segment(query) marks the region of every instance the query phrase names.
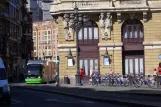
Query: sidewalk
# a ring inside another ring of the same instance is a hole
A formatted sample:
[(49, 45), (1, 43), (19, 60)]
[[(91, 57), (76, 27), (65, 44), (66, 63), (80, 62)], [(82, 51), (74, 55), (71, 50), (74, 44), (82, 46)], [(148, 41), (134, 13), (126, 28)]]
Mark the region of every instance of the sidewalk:
[[(85, 86), (80, 86), (64, 85), (60, 84), (62, 85), (59, 87), (57, 87), (53, 84), (44, 84), (34, 85), (36, 84), (29, 85), (23, 84), (21, 85), (16, 85), (20, 88), (23, 88), (37, 91), (41, 91), (51, 93), (65, 95), (74, 97), (79, 98), (90, 100), (98, 101), (106, 103), (106, 102), (115, 103), (119, 104), (124, 105), (137, 106), (155, 107), (159, 107), (160, 106), (161, 98), (161, 90), (156, 89), (142, 88), (137, 88), (119, 87), (95, 87), (87, 85)], [(136, 92), (150, 94), (149, 96), (139, 95), (130, 95)], [(120, 94), (120, 93), (124, 93), (125, 94)], [(153, 96), (156, 95), (158, 96)], [(13, 84), (12, 86), (14, 86)]]

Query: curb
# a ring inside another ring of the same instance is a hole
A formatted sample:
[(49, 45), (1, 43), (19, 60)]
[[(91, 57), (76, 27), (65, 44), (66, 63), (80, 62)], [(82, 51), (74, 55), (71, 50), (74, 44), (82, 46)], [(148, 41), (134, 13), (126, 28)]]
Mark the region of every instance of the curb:
[(120, 92), (115, 92), (113, 93), (124, 94), (129, 94), (134, 95), (147, 96), (151, 97), (154, 96), (161, 97), (161, 94), (150, 94), (142, 93), (138, 93), (126, 92), (128, 93)]
[(147, 104), (143, 104), (131, 102), (124, 101), (118, 100), (105, 99), (103, 98), (92, 97), (79, 95), (67, 93), (55, 91), (50, 91), (43, 89), (33, 88), (25, 87), (17, 86), (18, 88), (29, 89), (27, 90), (37, 91), (49, 93), (57, 94), (61, 95), (74, 97), (77, 98), (89, 100), (97, 102), (110, 103), (120, 105), (124, 105), (125, 106), (130, 105), (130, 107), (137, 107), (135, 106), (140, 107), (146, 107), (144, 106), (149, 107), (159, 107), (157, 106)]

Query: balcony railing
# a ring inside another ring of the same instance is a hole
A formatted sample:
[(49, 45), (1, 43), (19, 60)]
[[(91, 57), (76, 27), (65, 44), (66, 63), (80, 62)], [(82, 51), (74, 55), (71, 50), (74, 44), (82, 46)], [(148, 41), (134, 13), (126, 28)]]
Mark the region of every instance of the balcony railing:
[(143, 38), (123, 38), (123, 42), (124, 44), (128, 44), (133, 43), (131, 44), (137, 43), (135, 44), (142, 43), (143, 43)]

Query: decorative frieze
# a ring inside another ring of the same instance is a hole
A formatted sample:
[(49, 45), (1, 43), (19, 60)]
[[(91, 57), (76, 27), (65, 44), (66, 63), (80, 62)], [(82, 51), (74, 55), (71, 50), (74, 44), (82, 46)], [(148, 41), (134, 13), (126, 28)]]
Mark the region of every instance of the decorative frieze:
[(73, 4), (71, 5), (75, 6), (75, 4), (79, 7), (94, 7), (92, 6), (97, 7), (100, 1), (82, 1), (80, 2), (73, 2)]
[(101, 13), (99, 17), (100, 26), (102, 35), (102, 39), (104, 40), (111, 39), (111, 35), (112, 21), (112, 15), (109, 13), (108, 12), (105, 16), (104, 13)]
[(141, 4), (145, 1), (147, 0), (123, 0), (119, 3), (122, 5), (137, 4)]

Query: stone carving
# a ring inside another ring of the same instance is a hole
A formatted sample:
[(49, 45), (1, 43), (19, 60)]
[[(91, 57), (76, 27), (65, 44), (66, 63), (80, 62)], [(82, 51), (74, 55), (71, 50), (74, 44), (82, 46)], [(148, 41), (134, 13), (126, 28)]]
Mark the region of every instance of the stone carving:
[(65, 35), (65, 39), (66, 41), (70, 41), (74, 40), (74, 26), (73, 28), (74, 22), (74, 15), (72, 14), (70, 14), (70, 16), (67, 14), (65, 14), (63, 18), (63, 22)]
[(101, 13), (100, 17), (98, 18), (100, 18), (99, 22), (100, 22), (101, 31), (102, 35), (102, 39), (105, 39), (106, 40), (111, 38), (111, 34), (112, 22), (112, 15), (109, 13), (108, 12), (106, 16), (105, 17), (104, 13)]
[[(74, 40), (74, 26), (73, 28), (74, 23), (71, 18), (69, 22), (68, 37), (67, 40), (70, 40), (68, 41), (73, 40)], [(74, 20), (74, 19), (73, 18), (73, 20)]]
[(121, 13), (117, 13), (117, 20), (119, 24), (120, 24), (122, 20), (121, 19)]
[(129, 14), (130, 19), (134, 19), (136, 15), (135, 13), (131, 12)]
[(127, 6), (125, 7), (129, 6), (127, 7), (140, 6), (147, 6), (147, 0), (121, 0), (120, 3), (121, 7)]
[(144, 23), (147, 22), (148, 19), (147, 12), (143, 12), (143, 19)]

